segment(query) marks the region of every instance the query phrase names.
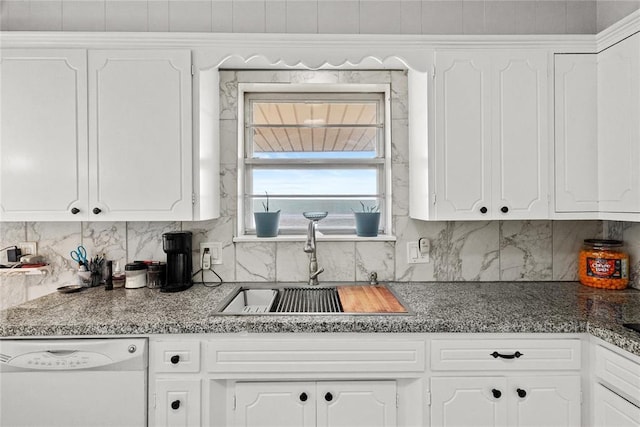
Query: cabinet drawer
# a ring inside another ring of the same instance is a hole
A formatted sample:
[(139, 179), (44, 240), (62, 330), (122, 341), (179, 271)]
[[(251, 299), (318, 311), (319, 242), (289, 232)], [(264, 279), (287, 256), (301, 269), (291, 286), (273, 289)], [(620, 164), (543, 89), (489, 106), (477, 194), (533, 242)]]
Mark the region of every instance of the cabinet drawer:
[(599, 345), (596, 347), (595, 364), (596, 376), (600, 378), (602, 383), (606, 383), (625, 395), (624, 397), (632, 401), (637, 405), (640, 405), (640, 364)]
[(200, 343), (197, 339), (193, 341), (152, 341), (150, 344), (150, 352), (152, 359), (150, 365), (152, 370), (159, 373), (171, 373), (200, 372)]
[(439, 340), (432, 340), (431, 349), (431, 366), (433, 370), (455, 370), (459, 371), (482, 370), (554, 370), (581, 369), (581, 343), (579, 339), (558, 340), (538, 339), (516, 339), (510, 340), (493, 339)]
[(425, 370), (425, 341), (392, 340), (322, 339), (286, 339), (225, 339), (208, 341), (206, 345), (207, 352), (206, 367), (208, 372), (233, 372), (238, 373), (281, 372), (420, 372)]

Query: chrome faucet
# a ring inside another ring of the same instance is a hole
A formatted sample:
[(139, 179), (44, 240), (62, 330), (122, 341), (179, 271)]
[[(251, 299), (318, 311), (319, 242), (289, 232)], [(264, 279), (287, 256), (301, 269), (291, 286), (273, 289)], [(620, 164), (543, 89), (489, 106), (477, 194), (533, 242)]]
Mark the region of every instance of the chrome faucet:
[(308, 284), (311, 286), (316, 286), (319, 284), (318, 275), (324, 271), (324, 268), (319, 268), (316, 253), (316, 229), (318, 221), (326, 216), (326, 211), (323, 216), (317, 215), (319, 213), (313, 213), (305, 213), (304, 216), (309, 219), (307, 234), (307, 239), (303, 251), (310, 254), (309, 261), (309, 277)]

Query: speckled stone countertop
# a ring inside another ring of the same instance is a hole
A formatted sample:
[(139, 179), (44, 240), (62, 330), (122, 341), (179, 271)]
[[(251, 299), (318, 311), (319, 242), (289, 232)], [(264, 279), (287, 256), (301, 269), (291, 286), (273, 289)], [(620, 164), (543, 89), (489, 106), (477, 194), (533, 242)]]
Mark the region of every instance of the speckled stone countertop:
[(195, 285), (187, 291), (169, 294), (147, 289), (118, 289), (107, 291), (100, 287), (73, 294), (55, 293), (0, 312), (0, 337), (19, 337), (178, 334), (183, 333), (284, 332), (404, 332), (438, 333), (443, 332), (492, 333), (589, 333), (632, 353), (640, 356), (640, 334), (622, 327), (623, 322), (640, 323), (640, 290), (611, 291), (589, 288), (574, 282), (485, 282), (431, 283), (390, 283), (390, 287), (413, 311), (414, 315), (300, 315), (224, 316), (216, 315), (215, 310), (223, 300), (238, 284), (224, 284), (216, 289)]

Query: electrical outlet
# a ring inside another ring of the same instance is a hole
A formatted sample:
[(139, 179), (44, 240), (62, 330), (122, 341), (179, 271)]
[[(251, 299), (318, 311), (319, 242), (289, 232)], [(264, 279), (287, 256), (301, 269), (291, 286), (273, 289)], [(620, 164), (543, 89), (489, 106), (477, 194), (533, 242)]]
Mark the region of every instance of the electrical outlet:
[(17, 247), (21, 249), (21, 254), (22, 256), (27, 255), (37, 255), (37, 242), (21, 242), (16, 245)]
[(424, 245), (424, 239), (420, 246), (421, 251), (419, 248), (418, 242), (407, 242), (407, 262), (410, 264), (429, 263), (429, 255), (428, 246), (426, 252)]
[[(210, 264), (222, 264), (222, 246), (221, 242), (206, 242), (200, 244), (200, 260), (202, 261), (204, 254), (205, 248), (209, 248)], [(209, 269), (203, 265), (202, 268)]]

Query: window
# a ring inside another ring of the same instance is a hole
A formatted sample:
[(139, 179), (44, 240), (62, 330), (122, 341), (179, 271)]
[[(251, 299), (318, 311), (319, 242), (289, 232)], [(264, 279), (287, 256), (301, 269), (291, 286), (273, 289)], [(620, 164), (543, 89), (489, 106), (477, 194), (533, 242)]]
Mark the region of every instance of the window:
[(240, 231), (244, 234), (255, 234), (253, 211), (264, 211), (268, 194), (269, 210), (280, 210), (280, 234), (300, 234), (306, 231), (308, 221), (301, 214), (306, 211), (328, 211), (328, 216), (319, 222), (319, 229), (326, 234), (355, 234), (354, 212), (364, 209), (377, 209), (381, 212), (380, 233), (384, 234), (389, 229), (390, 203), (389, 110), (389, 86), (365, 84), (335, 85), (303, 85), (239, 84), (239, 104), (244, 117), (240, 120), (239, 203), (239, 217), (243, 223)]

